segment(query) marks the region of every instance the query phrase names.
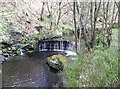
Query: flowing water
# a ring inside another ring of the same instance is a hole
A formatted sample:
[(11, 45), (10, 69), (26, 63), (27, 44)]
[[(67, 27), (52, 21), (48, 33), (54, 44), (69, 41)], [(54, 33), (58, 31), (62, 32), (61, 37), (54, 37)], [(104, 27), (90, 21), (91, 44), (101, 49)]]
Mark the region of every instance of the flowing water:
[(58, 75), (56, 71), (50, 71), (50, 69), (46, 63), (47, 60), (45, 59), (49, 56), (54, 55), (52, 54), (56, 54), (59, 52), (34, 52), (30, 54), (28, 54), (21, 56), (12, 57), (10, 61), (9, 59), (8, 61), (3, 63), (2, 66), (2, 83), (3, 81), (2, 86), (5, 87), (53, 87), (54, 85), (58, 85), (62, 86), (62, 82), (59, 75)]

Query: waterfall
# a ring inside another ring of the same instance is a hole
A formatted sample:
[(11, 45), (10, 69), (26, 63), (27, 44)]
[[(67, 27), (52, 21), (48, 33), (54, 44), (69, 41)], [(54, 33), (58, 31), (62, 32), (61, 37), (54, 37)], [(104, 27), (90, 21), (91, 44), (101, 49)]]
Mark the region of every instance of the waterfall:
[(51, 40), (47, 41), (46, 40), (44, 41), (45, 40), (39, 42), (39, 51), (63, 51), (67, 50), (72, 51), (73, 49), (73, 44), (71, 42), (67, 41), (63, 41), (59, 40), (61, 41), (57, 40), (53, 40), (49, 41)]

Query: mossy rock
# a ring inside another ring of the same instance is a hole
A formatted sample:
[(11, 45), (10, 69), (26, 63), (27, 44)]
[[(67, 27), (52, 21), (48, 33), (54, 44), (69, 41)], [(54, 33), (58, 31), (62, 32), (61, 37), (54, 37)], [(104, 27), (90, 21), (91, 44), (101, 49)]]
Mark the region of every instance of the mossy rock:
[(9, 57), (9, 53), (3, 53), (4, 58), (5, 57)]
[(0, 50), (0, 54), (1, 56), (3, 52), (1, 51), (3, 50)]
[(10, 54), (12, 54), (12, 50), (10, 50), (6, 51)]
[(68, 62), (68, 59), (64, 56), (60, 54), (56, 55), (54, 55), (47, 58), (47, 62), (49, 66), (58, 70), (63, 70), (64, 65)]
[(10, 51), (13, 49), (10, 47), (8, 47), (7, 50)]
[(7, 52), (7, 49), (2, 49), (2, 52)]
[(22, 54), (21, 53), (19, 49), (18, 52), (17, 50), (15, 54), (20, 55), (18, 54)]
[(12, 47), (12, 51), (13, 49), (14, 51), (18, 49), (16, 47)]

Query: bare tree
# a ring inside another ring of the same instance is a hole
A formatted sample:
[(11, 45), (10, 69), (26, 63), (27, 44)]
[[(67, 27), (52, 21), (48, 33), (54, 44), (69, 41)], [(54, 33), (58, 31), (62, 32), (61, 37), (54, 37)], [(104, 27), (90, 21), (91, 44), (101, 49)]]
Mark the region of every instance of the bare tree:
[[(99, 2), (95, 2), (94, 17), (93, 24), (92, 39), (92, 48), (95, 44), (96, 39), (95, 41), (96, 38), (95, 34), (96, 26), (96, 22), (98, 17), (99, 9), (100, 11), (101, 2), (102, 1)], [(98, 6), (97, 4), (98, 3)], [(91, 25), (92, 25), (92, 24), (91, 23)]]
[(74, 22), (75, 34), (75, 42), (76, 52), (78, 52), (77, 47), (77, 29), (76, 16), (76, 2), (73, 2), (73, 10)]
[(44, 14), (44, 8), (45, 2), (43, 2), (41, 13), (41, 15), (40, 20), (43, 21), (44, 20), (43, 16), (44, 16), (43, 12)]
[[(103, 2), (103, 22), (102, 20), (103, 26), (103, 30), (104, 28), (103, 33), (103, 47), (110, 47), (112, 38), (112, 29), (114, 24), (116, 20), (116, 18), (118, 13), (116, 11), (115, 3), (110, 4), (112, 3), (108, 2), (105, 2), (107, 3)], [(111, 5), (113, 5), (112, 9), (111, 6)]]
[(59, 9), (58, 16), (57, 25), (58, 25), (60, 20), (61, 14), (61, 3), (63, 2), (59, 2)]

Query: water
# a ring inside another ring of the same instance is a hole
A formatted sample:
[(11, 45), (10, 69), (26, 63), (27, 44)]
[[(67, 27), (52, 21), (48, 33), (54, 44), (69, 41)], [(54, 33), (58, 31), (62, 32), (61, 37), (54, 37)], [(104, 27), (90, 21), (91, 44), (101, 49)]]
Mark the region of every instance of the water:
[(74, 49), (73, 44), (71, 41), (58, 41), (54, 40), (56, 41), (40, 41), (39, 46), (39, 51), (34, 52), (32, 53), (19, 56), (10, 57), (8, 61), (7, 59), (7, 62), (3, 62), (2, 67), (2, 76), (3, 74), (2, 83), (3, 81), (2, 86), (5, 87), (52, 87), (56, 85), (60, 86), (61, 88), (63, 85), (62, 81), (61, 79), (59, 75), (58, 77), (58, 73), (55, 70), (51, 69), (50, 68), (46, 63), (47, 61), (47, 57), (51, 56), (55, 54), (61, 53), (66, 55), (67, 56), (74, 56), (77, 54), (71, 51), (75, 50)]
[(57, 85), (61, 85), (62, 87), (62, 82), (60, 76), (58, 76), (58, 75), (55, 71), (54, 69), (52, 72), (46, 63), (47, 60), (45, 59), (49, 56), (54, 55), (52, 54), (56, 54), (59, 52), (35, 52), (30, 54), (19, 56), (13, 57), (9, 60), (8, 61), (3, 63), (2, 66), (2, 77), (3, 75), (2, 82), (3, 82), (2, 85), (4, 87), (52, 87), (57, 84)]

